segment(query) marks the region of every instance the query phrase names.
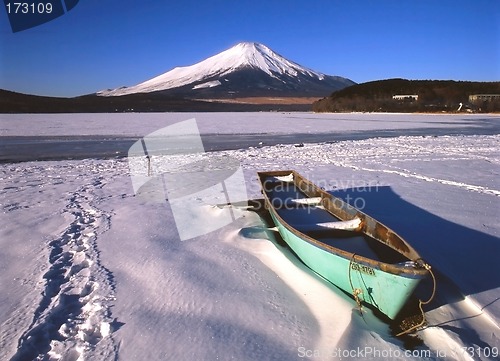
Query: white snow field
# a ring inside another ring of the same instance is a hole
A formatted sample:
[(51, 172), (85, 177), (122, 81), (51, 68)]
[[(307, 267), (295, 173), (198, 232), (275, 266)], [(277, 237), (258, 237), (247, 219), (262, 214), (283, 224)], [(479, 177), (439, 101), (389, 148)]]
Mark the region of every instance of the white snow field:
[[(484, 135), (403, 136), (299, 145), (282, 145), (204, 153), (206, 164), (225, 158), (238, 159), (243, 170), (249, 199), (261, 198), (256, 176), (258, 170), (296, 169), (335, 194), (350, 201), (406, 238), (432, 266), (439, 280), (435, 300), (425, 307), (428, 325), (416, 334), (423, 342), (407, 349), (403, 340), (392, 336), (388, 324), (377, 318), (369, 307), (358, 309), (354, 300), (309, 270), (275, 236), (257, 213), (243, 209), (239, 219), (213, 232), (181, 242), (169, 202), (155, 202), (134, 194), (127, 159), (93, 159), (0, 164), (0, 360), (328, 360), (332, 359), (401, 360), (498, 360), (500, 343), (500, 279), (498, 270), (500, 249), (500, 134)], [(98, 134), (143, 135), (179, 121), (196, 118), (202, 133), (296, 133), (363, 130), (424, 128), (441, 129), (499, 127), (500, 117), (480, 115), (332, 114), (223, 113), (217, 114), (151, 114), (1, 115), (0, 135), (55, 135)], [(222, 207), (206, 206), (205, 216), (217, 218)], [(426, 288), (421, 297), (429, 297)], [(220, 203), (226, 202), (221, 192)]]
[(190, 119), (195, 118), (202, 134), (308, 134), (331, 132), (345, 133), (353, 131), (371, 131), (386, 130), (390, 131), (423, 129), (456, 131), (458, 135), (462, 129), (494, 128), (498, 132), (499, 116), (480, 114), (435, 115), (415, 114), (351, 113), (345, 114), (315, 113), (234, 112), (212, 113), (152, 113), (64, 114), (0, 114), (0, 136), (66, 136), (99, 135), (132, 136), (143, 136), (167, 126)]

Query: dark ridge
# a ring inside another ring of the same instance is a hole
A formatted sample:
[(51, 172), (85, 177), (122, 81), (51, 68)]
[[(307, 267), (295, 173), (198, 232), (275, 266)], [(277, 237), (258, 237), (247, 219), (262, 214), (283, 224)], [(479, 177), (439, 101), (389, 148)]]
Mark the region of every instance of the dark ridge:
[[(354, 111), (373, 112), (377, 111), (384, 112), (456, 112), (460, 107), (460, 111), (477, 112), (500, 112), (500, 97), (489, 99), (470, 100), (468, 96), (476, 94), (500, 94), (500, 82), (478, 82), (443, 80), (422, 80), (388, 79), (357, 84), (332, 93), (329, 97), (323, 98), (313, 104), (313, 112), (350, 112)], [(418, 100), (410, 97), (403, 99), (393, 99), (393, 95), (418, 95)]]
[(177, 95), (168, 95), (161, 93), (143, 93), (111, 97), (98, 96), (93, 94), (70, 98), (40, 96), (23, 94), (0, 89), (0, 113), (102, 113), (125, 112), (225, 112), (248, 111), (308, 111), (312, 108), (310, 104), (248, 104), (213, 102), (190, 99)]

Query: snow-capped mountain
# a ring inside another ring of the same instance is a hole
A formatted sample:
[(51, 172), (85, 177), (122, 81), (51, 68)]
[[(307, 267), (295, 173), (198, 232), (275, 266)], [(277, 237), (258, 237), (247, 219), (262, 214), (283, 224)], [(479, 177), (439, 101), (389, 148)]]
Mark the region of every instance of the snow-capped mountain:
[(356, 84), (347, 78), (326, 75), (302, 66), (281, 56), (263, 44), (251, 42), (242, 42), (229, 49), (191, 66), (177, 67), (163, 74), (134, 86), (117, 88), (98, 92), (99, 96), (117, 96), (142, 93), (160, 92), (164, 93), (196, 97), (217, 97), (266, 96), (278, 95), (287, 96), (328, 96), (332, 91)]

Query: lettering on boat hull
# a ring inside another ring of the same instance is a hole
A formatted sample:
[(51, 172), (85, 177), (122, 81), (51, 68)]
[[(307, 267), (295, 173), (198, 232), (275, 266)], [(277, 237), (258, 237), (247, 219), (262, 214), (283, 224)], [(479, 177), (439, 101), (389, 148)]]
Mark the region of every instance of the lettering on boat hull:
[(375, 275), (375, 271), (373, 268), (363, 265), (356, 263), (351, 263), (351, 269), (357, 271), (367, 274), (371, 276), (377, 276)]

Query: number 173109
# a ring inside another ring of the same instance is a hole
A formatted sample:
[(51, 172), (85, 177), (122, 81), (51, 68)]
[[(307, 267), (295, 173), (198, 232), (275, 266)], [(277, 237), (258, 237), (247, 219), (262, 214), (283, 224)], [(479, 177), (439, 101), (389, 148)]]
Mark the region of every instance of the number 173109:
[(10, 14), (49, 14), (53, 12), (53, 7), (51, 2), (44, 3), (40, 3), (16, 2), (6, 3), (7, 12)]

